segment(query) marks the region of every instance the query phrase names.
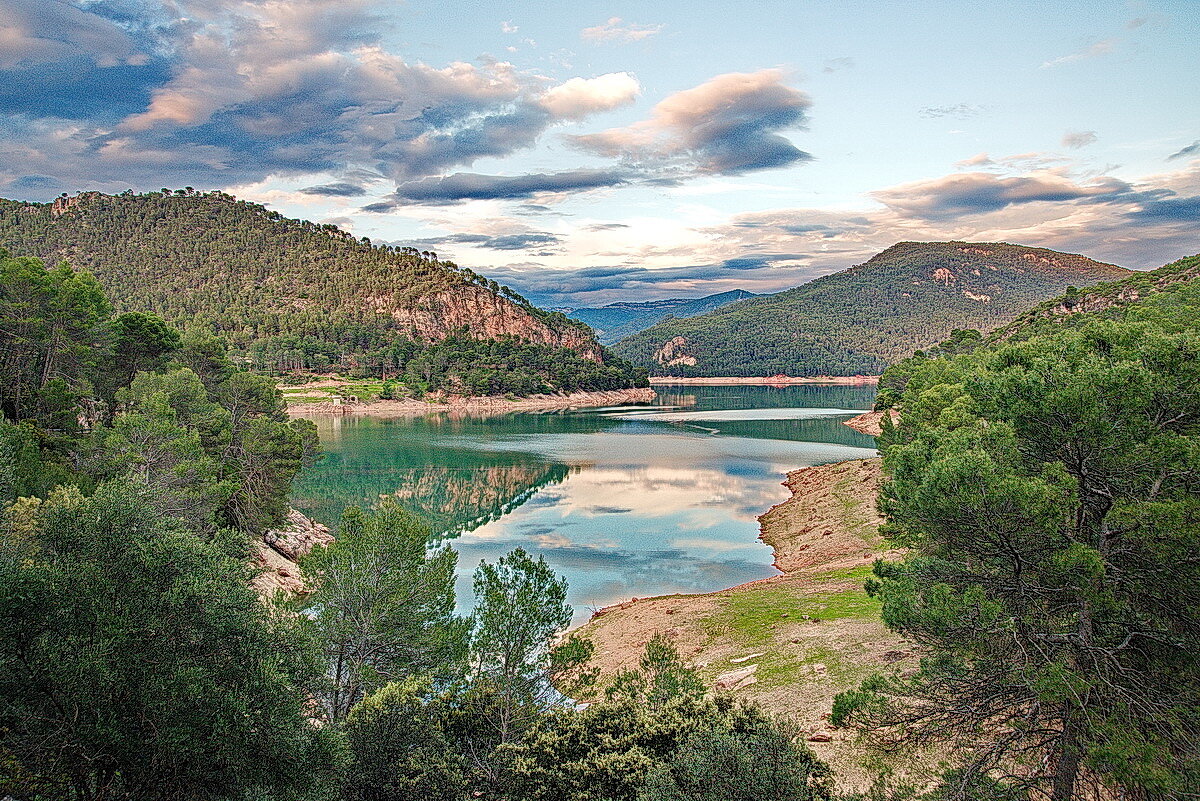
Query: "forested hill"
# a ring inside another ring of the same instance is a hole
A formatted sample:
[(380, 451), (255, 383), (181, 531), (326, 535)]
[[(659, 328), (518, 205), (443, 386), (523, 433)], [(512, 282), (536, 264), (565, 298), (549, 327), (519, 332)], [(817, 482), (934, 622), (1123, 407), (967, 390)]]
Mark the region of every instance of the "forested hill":
[(636, 302), (617, 302), (600, 307), (575, 309), (566, 313), (569, 317), (586, 323), (594, 329), (602, 343), (611, 344), (651, 326), (667, 317), (686, 318), (706, 313), (743, 299), (758, 297), (753, 293), (739, 289), (697, 298), (673, 298), (654, 301)]
[(1128, 270), (1077, 255), (1002, 243), (901, 242), (864, 263), (778, 294), (745, 300), (698, 317), (667, 320), (616, 343), (615, 352), (656, 374), (688, 376), (850, 375), (879, 373), (888, 365), (945, 339), (954, 329), (990, 330), (1006, 323), (1038, 303), (1062, 294), (1069, 286), (1082, 287), (1128, 275)]
[[(511, 344), (488, 352), (505, 370), (525, 369), (525, 362), (567, 361), (590, 375), (583, 388), (607, 389), (630, 383), (628, 366), (605, 367), (605, 355), (589, 328), (562, 315), (537, 309), (511, 290), (432, 254), (411, 248), (373, 245), (332, 226), (285, 218), (263, 207), (219, 192), (199, 193), (189, 189), (113, 196), (90, 192), (44, 204), (0, 200), (0, 249), (91, 271), (121, 311), (154, 312), (175, 325), (206, 327), (229, 341), (234, 356), (266, 371), (347, 369), (362, 373), (402, 375), (413, 360), (425, 360), (411, 371), (426, 384), (437, 384), (441, 362), (454, 361), (454, 354), (429, 353), (430, 346), (447, 339), (500, 341)], [(540, 365), (533, 369), (541, 377), (525, 387), (499, 387), (505, 391), (559, 389), (558, 382)]]

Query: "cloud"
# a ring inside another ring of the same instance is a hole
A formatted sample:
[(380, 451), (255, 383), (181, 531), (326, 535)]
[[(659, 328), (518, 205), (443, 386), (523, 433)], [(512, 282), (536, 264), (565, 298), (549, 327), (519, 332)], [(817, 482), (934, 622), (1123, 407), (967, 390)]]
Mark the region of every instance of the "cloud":
[(624, 43), (642, 41), (660, 32), (664, 26), (660, 25), (641, 25), (630, 23), (626, 23), (619, 17), (611, 17), (603, 24), (583, 29), (580, 33), (581, 38), (588, 41), (597, 42), (617, 42)]
[(1116, 38), (1110, 38), (1096, 42), (1082, 50), (1070, 54), (1045, 61), (1040, 66), (1042, 70), (1093, 58), (1111, 53), (1119, 42)]
[(354, 197), (363, 195), (367, 192), (363, 186), (346, 182), (333, 183), (302, 188), (298, 191), (304, 194), (328, 197)]
[(498, 235), (474, 234), (463, 233), (440, 237), (419, 240), (409, 243), (417, 247), (440, 247), (448, 245), (467, 245), (480, 248), (505, 251), (512, 250), (524, 250), (532, 248), (543, 248), (560, 243), (559, 237), (549, 232), (530, 231)]
[(1132, 192), (1129, 184), (1114, 178), (1099, 178), (1085, 184), (1077, 183), (1065, 175), (1049, 171), (1042, 171), (1026, 175), (1005, 177), (989, 173), (976, 172), (950, 175), (937, 179), (909, 183), (871, 193), (873, 197), (893, 210), (921, 219), (945, 219), (964, 215), (994, 212), (1016, 204), (1110, 198)]
[(1197, 140), (1192, 143), (1173, 153), (1167, 157), (1168, 161), (1200, 155), (1200, 140)]
[(1063, 146), (1072, 149), (1079, 149), (1092, 144), (1099, 140), (1095, 131), (1068, 131), (1062, 138), (1061, 142)]
[(483, 158), (503, 157), (533, 146), (549, 128), (632, 103), (638, 92), (637, 80), (625, 72), (559, 82), (495, 59), (435, 66), (405, 60), (381, 47), (379, 36), (382, 0), (175, 0), (167, 6), (128, 0), (120, 20), (109, 4), (92, 3), (82, 7), (40, 0), (11, 0), (0, 7), (0, 111), (10, 116), (0, 135), (6, 163), (0, 167), (0, 190), (24, 175), (49, 175), (77, 187), (119, 191), (125, 187), (154, 188), (167, 184), (226, 187), (279, 177), (348, 172), (366, 166), (400, 183), (438, 175)]
[(578, 169), (560, 172), (509, 176), (458, 173), (441, 177), (423, 179), (400, 184), (390, 198), (393, 207), (406, 204), (443, 205), (469, 200), (512, 200), (528, 198), (539, 194), (586, 190), (615, 186), (628, 182), (628, 175), (618, 170)]
[(918, 110), (918, 115), (924, 118), (936, 119), (940, 118), (969, 119), (977, 116), (985, 110), (980, 106), (968, 103), (957, 103), (948, 105), (934, 106), (925, 106)]
[(681, 170), (686, 174), (735, 174), (784, 166), (812, 159), (778, 132), (803, 127), (811, 101), (806, 94), (783, 84), (783, 72), (771, 69), (752, 73), (732, 73), (718, 76), (701, 85), (667, 97), (655, 106), (650, 118), (627, 127), (610, 129), (601, 133), (571, 137), (570, 141), (580, 149), (606, 157), (617, 158), (641, 168), (660, 171), (659, 179), (673, 180), (678, 175), (667, 170)]
[(0, 69), (47, 64), (84, 57), (100, 68), (109, 68), (121, 65), (141, 66), (151, 59), (127, 31), (113, 21), (62, 2), (48, 2), (44, 0), (7, 0), (0, 10)]
[(502, 21), (500, 25), (501, 31), (506, 34), (513, 34), (519, 31), (519, 27), (513, 24), (511, 20), (507, 21)]
[(1168, 198), (1149, 200), (1142, 203), (1138, 209), (1129, 212), (1128, 216), (1133, 220), (1153, 222), (1184, 223), (1200, 223), (1200, 195), (1186, 197)]
[(640, 93), (641, 87), (633, 75), (626, 72), (608, 74), (589, 79), (575, 77), (550, 89), (543, 94), (539, 103), (554, 117), (567, 120), (581, 119), (596, 113), (610, 110), (632, 103)]

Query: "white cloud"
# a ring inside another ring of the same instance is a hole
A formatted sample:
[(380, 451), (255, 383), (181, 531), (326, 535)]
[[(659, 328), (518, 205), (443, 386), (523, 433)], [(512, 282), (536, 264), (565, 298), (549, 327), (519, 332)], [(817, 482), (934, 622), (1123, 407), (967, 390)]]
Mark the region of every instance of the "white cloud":
[(576, 77), (550, 89), (541, 98), (541, 105), (557, 118), (566, 119), (580, 119), (595, 113), (611, 110), (632, 103), (641, 92), (641, 88), (636, 78), (628, 72), (611, 73), (588, 79)]

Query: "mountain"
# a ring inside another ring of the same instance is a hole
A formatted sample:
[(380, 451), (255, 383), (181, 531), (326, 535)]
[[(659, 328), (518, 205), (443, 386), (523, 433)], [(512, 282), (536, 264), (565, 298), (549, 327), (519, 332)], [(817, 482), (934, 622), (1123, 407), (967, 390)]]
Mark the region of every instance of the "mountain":
[(1200, 291), (1200, 254), (1184, 258), (1151, 271), (1133, 273), (1117, 280), (1095, 285), (1083, 291), (1069, 291), (1063, 295), (1044, 302), (1006, 325), (994, 330), (988, 339), (994, 342), (1009, 339), (1024, 338), (1044, 331), (1054, 325), (1099, 317), (1124, 318), (1131, 312), (1142, 313), (1149, 309), (1162, 309), (1166, 316), (1173, 303), (1191, 309), (1197, 304), (1189, 298)]
[(1039, 302), (1062, 294), (1069, 286), (1082, 287), (1128, 275), (1129, 270), (1076, 255), (1003, 243), (902, 242), (851, 268), (774, 295), (751, 298), (690, 319), (668, 319), (622, 340), (612, 347), (619, 355), (658, 374), (689, 376), (850, 375), (879, 373), (888, 365), (945, 339), (955, 329), (989, 330), (1006, 323)]
[(676, 298), (643, 302), (617, 302), (601, 307), (576, 309), (567, 312), (567, 316), (585, 323), (595, 330), (601, 343), (610, 344), (647, 328), (669, 316), (677, 318), (688, 318), (709, 312), (739, 300), (758, 296), (745, 290), (733, 290), (700, 298)]
[(44, 204), (0, 199), (0, 248), (52, 262), (63, 261), (93, 273), (121, 311), (152, 311), (175, 325), (205, 327), (227, 339), (236, 358), (261, 369), (355, 372), (370, 375), (413, 373), (424, 388), (434, 388), (437, 370), (458, 353), (442, 354), (438, 343), (451, 340), (510, 340), (523, 346), (515, 357), (511, 346), (491, 354), (493, 371), (537, 364), (538, 378), (528, 383), (533, 390), (557, 387), (554, 380), (543, 381), (555, 360), (603, 378), (601, 384), (627, 383), (631, 372), (618, 361), (609, 370), (603, 350), (586, 325), (537, 308), (511, 290), (432, 254), (411, 248), (373, 245), (333, 226), (285, 218), (261, 205), (240, 201), (222, 192), (166, 191), (135, 195), (131, 191), (115, 197), (90, 191)]

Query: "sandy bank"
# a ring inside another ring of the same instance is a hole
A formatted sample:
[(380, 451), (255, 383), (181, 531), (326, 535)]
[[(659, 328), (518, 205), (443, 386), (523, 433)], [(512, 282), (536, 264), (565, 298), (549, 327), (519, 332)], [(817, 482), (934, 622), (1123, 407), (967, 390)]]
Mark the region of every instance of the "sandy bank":
[(875, 385), (878, 381), (880, 376), (828, 376), (794, 377), (779, 375), (768, 377), (681, 377), (651, 376), (649, 380), (652, 385), (683, 385), (706, 386), (747, 385), (779, 386), (800, 385), (819, 385), (844, 386)]
[(312, 403), (288, 403), (288, 413), (294, 416), (319, 415), (356, 415), (405, 416), (439, 412), (454, 412), (494, 414), (516, 411), (536, 411), (625, 405), (652, 402), (657, 395), (653, 388), (635, 388), (622, 390), (534, 396), (515, 399), (496, 397), (454, 397), (435, 401), (401, 400), (379, 400), (368, 402), (360, 401), (341, 403), (327, 401)]
[(898, 414), (894, 409), (885, 411), (873, 411), (864, 413), (844, 421), (844, 424), (862, 433), (878, 437), (882, 432), (882, 421), (885, 416), (889, 416), (894, 424), (898, 419)]

